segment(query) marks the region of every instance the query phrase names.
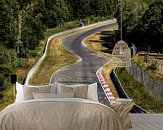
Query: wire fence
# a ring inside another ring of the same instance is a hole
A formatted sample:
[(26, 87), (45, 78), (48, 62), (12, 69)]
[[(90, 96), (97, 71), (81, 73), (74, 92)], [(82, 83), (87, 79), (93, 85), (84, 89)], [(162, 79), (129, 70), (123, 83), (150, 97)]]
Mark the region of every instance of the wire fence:
[[(130, 68), (126, 68), (126, 69), (128, 72), (129, 73), (134, 76), (135, 80), (136, 79), (144, 85), (149, 91), (150, 92), (158, 99), (163, 102), (163, 82), (157, 81), (159, 80), (154, 79), (148, 75), (145, 71), (134, 62), (133, 63), (132, 61), (131, 66)], [(161, 68), (162, 69), (163, 69), (162, 65)]]

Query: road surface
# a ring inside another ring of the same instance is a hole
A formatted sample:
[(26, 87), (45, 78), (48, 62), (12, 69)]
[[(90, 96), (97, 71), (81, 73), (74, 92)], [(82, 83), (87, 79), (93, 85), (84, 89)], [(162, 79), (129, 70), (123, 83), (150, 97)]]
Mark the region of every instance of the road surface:
[(114, 26), (116, 24), (109, 24), (111, 25), (107, 25), (100, 27), (98, 27), (94, 29), (80, 33), (65, 37), (62, 39), (62, 43), (64, 47), (68, 49), (70, 52), (74, 53), (80, 57), (81, 57), (81, 61), (80, 61), (76, 63), (65, 67), (61, 69), (54, 73), (52, 77), (51, 82), (52, 83), (56, 81), (64, 83), (91, 83), (98, 82), (98, 80), (96, 76), (96, 72), (98, 69), (99, 68), (109, 61), (111, 59), (106, 59), (108, 58), (98, 56), (95, 54), (90, 50), (82, 45), (82, 40), (91, 34), (92, 34), (101, 30)]

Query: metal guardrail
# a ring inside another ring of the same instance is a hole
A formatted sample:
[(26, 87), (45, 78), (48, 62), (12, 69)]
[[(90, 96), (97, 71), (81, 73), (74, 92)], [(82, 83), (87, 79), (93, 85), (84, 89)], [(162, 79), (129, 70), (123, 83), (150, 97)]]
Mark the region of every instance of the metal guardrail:
[[(115, 72), (115, 69), (113, 69), (110, 75), (111, 79), (112, 80), (114, 85), (115, 85), (117, 92), (120, 98), (129, 98), (124, 89), (123, 88), (123, 87), (117, 76)], [(135, 113), (149, 113), (147, 111), (138, 106), (139, 105), (134, 104), (134, 105), (130, 112)]]

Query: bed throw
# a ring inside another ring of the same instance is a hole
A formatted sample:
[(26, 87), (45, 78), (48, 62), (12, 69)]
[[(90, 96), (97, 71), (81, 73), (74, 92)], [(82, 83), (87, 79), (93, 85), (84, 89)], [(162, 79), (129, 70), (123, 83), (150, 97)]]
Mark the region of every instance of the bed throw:
[(75, 98), (67, 98), (65, 99), (56, 98), (52, 99), (38, 99), (25, 101), (21, 103), (15, 103), (9, 106), (0, 112), (0, 130), (124, 130), (124, 126), (122, 121), (121, 119), (114, 110), (110, 108), (99, 103), (93, 102), (88, 100)]

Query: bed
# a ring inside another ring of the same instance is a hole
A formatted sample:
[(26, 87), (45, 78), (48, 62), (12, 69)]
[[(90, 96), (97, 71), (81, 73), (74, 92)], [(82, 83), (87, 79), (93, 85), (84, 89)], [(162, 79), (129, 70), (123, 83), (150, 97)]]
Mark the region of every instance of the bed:
[[(22, 86), (19, 84), (17, 84), (17, 95), (15, 103), (10, 105), (0, 112), (0, 130), (125, 130), (125, 126), (123, 117), (125, 115), (121, 115), (113, 110), (114, 107), (112, 108), (99, 103), (97, 97), (97, 84), (87, 85), (64, 85), (57, 83), (52, 84), (44, 86)], [(115, 102), (113, 106), (118, 106)], [(125, 113), (127, 112), (122, 112)]]

